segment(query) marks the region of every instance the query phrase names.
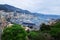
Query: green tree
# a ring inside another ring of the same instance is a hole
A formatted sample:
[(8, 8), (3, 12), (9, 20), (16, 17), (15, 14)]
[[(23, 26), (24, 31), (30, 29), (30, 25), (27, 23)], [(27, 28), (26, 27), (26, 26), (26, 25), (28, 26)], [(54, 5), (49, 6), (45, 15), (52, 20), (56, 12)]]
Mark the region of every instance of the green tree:
[(35, 31), (31, 32), (30, 31), (29, 39), (32, 40), (51, 40), (51, 38), (50, 34), (46, 33), (38, 32), (33, 32)]
[(26, 38), (27, 34), (25, 30), (23, 30), (25, 29), (21, 27), (23, 26), (16, 24), (14, 24), (10, 27), (8, 27), (4, 28), (2, 36), (2, 40), (28, 40)]
[(52, 37), (54, 37), (55, 40), (60, 40), (60, 22), (56, 22), (58, 23), (54, 24), (49, 33), (50, 33)]
[(46, 23), (42, 23), (41, 27), (40, 25), (40, 30), (43, 31), (47, 31), (51, 30), (50, 26), (45, 24)]

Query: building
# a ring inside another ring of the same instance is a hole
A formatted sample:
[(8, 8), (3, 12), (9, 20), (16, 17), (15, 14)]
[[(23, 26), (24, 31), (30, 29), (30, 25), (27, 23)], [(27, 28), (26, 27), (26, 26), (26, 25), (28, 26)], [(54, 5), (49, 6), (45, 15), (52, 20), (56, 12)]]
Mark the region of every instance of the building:
[(28, 23), (24, 22), (21, 24), (26, 27), (28, 27), (32, 30), (39, 30), (36, 24), (32, 23)]

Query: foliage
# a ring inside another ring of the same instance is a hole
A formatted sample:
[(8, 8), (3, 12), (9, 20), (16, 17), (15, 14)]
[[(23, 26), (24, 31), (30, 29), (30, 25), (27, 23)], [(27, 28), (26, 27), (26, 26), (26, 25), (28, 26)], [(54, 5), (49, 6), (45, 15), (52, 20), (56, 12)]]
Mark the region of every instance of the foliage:
[(55, 28), (60, 28), (60, 22), (58, 22), (52, 26)]
[[(54, 40), (60, 40), (60, 21), (58, 22), (57, 22), (52, 26), (53, 25), (47, 26), (49, 25), (42, 24), (40, 30), (41, 30), (40, 33), (42, 30), (43, 33), (47, 33), (51, 35), (52, 36), (51, 39), (53, 37)], [(50, 32), (47, 32), (48, 31)]]
[(43, 23), (40, 28), (41, 31), (47, 31), (51, 30), (50, 26)]
[(25, 30), (23, 29), (21, 25), (15, 24), (10, 27), (6, 27), (3, 31), (2, 38), (2, 40), (26, 40), (26, 36), (27, 34)]
[(38, 40), (41, 39), (36, 37), (41, 37), (37, 35), (40, 33), (33, 31), (31, 31), (28, 36), (29, 39), (32, 40)]
[(43, 23), (41, 26), (39, 31), (32, 31), (28, 32), (28, 35), (27, 32), (27, 31), (24, 30), (21, 25), (14, 24), (12, 27), (6, 27), (3, 31), (2, 40), (27, 40), (26, 37), (27, 36), (28, 36), (29, 40), (60, 40), (60, 22), (58, 22), (52, 25), (47, 25)]
[(60, 40), (60, 22), (59, 22), (55, 24), (54, 25), (51, 29), (49, 33), (52, 34), (50, 35), (56, 39), (54, 40)]
[(31, 39), (29, 40), (50, 40), (51, 38), (51, 36), (50, 35), (46, 33), (38, 32), (32, 31), (34, 32), (30, 32), (29, 38)]

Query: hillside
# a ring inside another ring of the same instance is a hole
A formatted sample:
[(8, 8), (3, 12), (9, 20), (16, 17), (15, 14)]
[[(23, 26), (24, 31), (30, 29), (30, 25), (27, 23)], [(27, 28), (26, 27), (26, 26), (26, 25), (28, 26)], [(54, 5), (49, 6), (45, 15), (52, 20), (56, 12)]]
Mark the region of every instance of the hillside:
[[(16, 19), (18, 20), (22, 20), (21, 19), (25, 22), (27, 22), (27, 19), (29, 21), (37, 24), (38, 22), (38, 24), (45, 21), (46, 22), (47, 22), (52, 19), (60, 19), (60, 15), (48, 15), (40, 13), (33, 13), (27, 10), (25, 10), (18, 8), (15, 7), (7, 4), (0, 4), (0, 10), (4, 10), (6, 12), (15, 12), (16, 15), (17, 13), (21, 14), (25, 17), (24, 18), (20, 15), (21, 16), (20, 19)], [(13, 20), (15, 20), (14, 18)], [(24, 14), (25, 14), (25, 15), (24, 16)], [(28, 17), (28, 15), (29, 15), (29, 16)], [(30, 18), (29, 19), (29, 17), (30, 17)]]

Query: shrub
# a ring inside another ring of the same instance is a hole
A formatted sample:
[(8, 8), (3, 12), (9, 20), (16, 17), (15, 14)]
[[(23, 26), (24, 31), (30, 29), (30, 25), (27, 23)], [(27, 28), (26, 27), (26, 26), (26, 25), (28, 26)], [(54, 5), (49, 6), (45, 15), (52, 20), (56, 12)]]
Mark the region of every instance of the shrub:
[(2, 36), (2, 40), (26, 40), (27, 33), (26, 32), (22, 27), (21, 25), (15, 24), (10, 27), (8, 27), (4, 28)]

